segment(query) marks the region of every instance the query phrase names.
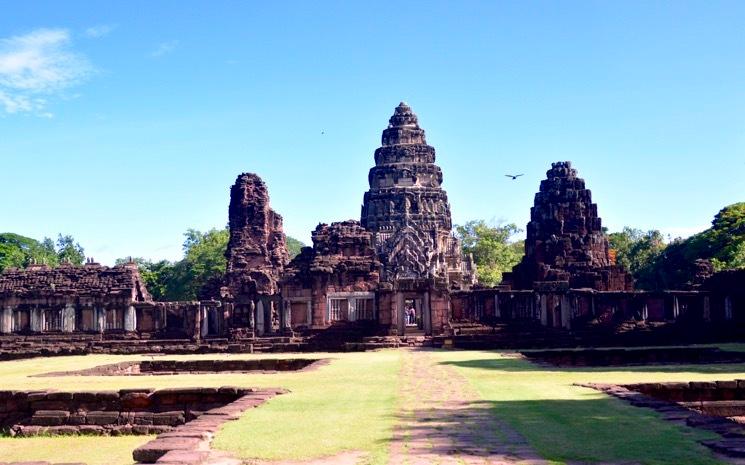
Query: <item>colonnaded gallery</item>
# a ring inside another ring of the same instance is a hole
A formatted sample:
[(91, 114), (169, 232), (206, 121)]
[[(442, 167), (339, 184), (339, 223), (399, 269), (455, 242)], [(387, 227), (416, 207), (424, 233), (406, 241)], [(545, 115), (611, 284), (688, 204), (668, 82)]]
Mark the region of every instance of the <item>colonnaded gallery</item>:
[(479, 287), (472, 258), (462, 254), (459, 240), (453, 235), (450, 207), (435, 154), (409, 105), (399, 104), (390, 119), (368, 175), (369, 189), (363, 196), (360, 219), (318, 225), (312, 233), (312, 244), (290, 261), (281, 216), (270, 207), (268, 187), (257, 174), (241, 173), (230, 190), (228, 263), (223, 279), (204, 288), (203, 300), (190, 302), (157, 302), (152, 299), (133, 262), (109, 268), (91, 261), (80, 267), (64, 265), (53, 269), (39, 264), (0, 273), (0, 349), (7, 349), (20, 339), (33, 342), (35, 335), (44, 334), (44, 341), (64, 341), (68, 351), (113, 350), (151, 352), (154, 344), (167, 345), (169, 340), (182, 349), (213, 348), (287, 350), (301, 349), (310, 342), (344, 344), (352, 342), (382, 345), (415, 338), (437, 344), (490, 335), (498, 325), (529, 329), (508, 334), (524, 343), (539, 333), (557, 342), (568, 335), (612, 337), (624, 328), (634, 334), (712, 335), (725, 333), (745, 321), (745, 275), (741, 272), (715, 272), (703, 262), (700, 275), (688, 288), (655, 292), (635, 291), (632, 276), (615, 264), (590, 191), (569, 161), (552, 163), (537, 192), (527, 228), (524, 258), (498, 287)]

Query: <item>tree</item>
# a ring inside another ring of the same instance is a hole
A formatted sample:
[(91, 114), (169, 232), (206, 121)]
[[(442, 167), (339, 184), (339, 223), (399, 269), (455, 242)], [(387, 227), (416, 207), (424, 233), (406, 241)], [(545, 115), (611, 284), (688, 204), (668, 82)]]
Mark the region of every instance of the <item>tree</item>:
[(85, 260), (84, 249), (79, 243), (75, 242), (74, 238), (70, 235), (65, 235), (59, 234), (57, 241), (57, 255), (59, 263), (66, 262), (79, 266), (83, 264)]
[(291, 259), (300, 254), (302, 248), (305, 247), (305, 244), (298, 240), (292, 237), (288, 236), (286, 238), (286, 243), (290, 258)]
[(41, 242), (31, 238), (12, 233), (4, 233), (0, 235), (0, 271), (6, 268), (11, 267), (23, 268), (32, 263), (46, 264), (53, 267), (58, 265), (59, 259), (54, 243), (50, 238), (46, 238)]
[(662, 289), (676, 289), (685, 288), (695, 281), (697, 269), (696, 261), (702, 259), (711, 261), (716, 271), (731, 268), (745, 268), (745, 202), (728, 206), (719, 211), (712, 222), (712, 226), (707, 230), (684, 239), (679, 238), (672, 241), (651, 259), (648, 266), (641, 268), (639, 287)]
[(657, 230), (643, 231), (625, 226), (622, 232), (608, 234), (610, 248), (616, 251), (616, 263), (625, 267), (635, 277), (637, 288), (651, 288), (655, 287), (654, 268), (655, 262), (662, 253), (666, 247), (662, 234)]
[(503, 273), (511, 270), (520, 260), (524, 252), (522, 241), (518, 242), (510, 242), (510, 238), (521, 231), (515, 224), (511, 224), (491, 226), (483, 220), (474, 220), (455, 227), (456, 234), (461, 241), (463, 253), (472, 255), (476, 264), (478, 281), (484, 285), (495, 285), (501, 282)]

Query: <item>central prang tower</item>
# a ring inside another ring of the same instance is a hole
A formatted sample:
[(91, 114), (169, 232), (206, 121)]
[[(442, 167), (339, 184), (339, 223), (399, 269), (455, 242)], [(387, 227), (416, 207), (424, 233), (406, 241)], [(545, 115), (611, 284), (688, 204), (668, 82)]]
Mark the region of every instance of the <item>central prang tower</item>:
[(402, 280), (430, 280), (435, 279), (448, 288), (467, 288), (474, 280), (470, 261), (464, 265), (458, 241), (452, 235), (451, 213), (446, 192), (441, 187), (443, 179), (442, 171), (435, 163), (435, 149), (426, 143), (424, 130), (419, 127), (417, 117), (406, 103), (402, 102), (396, 108), (387, 128), (382, 132), (382, 146), (375, 151), (375, 165), (369, 172), (368, 178), (370, 189), (365, 193), (361, 213), (361, 225), (373, 234), (374, 247), (384, 266), (382, 280), (393, 283)]

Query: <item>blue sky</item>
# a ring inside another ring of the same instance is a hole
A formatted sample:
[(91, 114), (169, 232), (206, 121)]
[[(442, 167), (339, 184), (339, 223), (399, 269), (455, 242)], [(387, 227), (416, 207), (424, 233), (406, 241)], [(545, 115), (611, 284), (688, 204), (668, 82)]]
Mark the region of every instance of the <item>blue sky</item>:
[[(0, 229), (38, 238), (72, 233), (93, 257), (106, 264), (126, 255), (176, 259), (181, 255), (182, 233), (188, 228), (206, 229), (226, 225), (229, 187), (240, 172), (257, 172), (268, 183), (273, 207), (284, 216), (286, 233), (307, 242), (317, 223), (358, 218), (373, 154), (394, 107), (403, 99), (412, 106), (438, 155), (456, 224), (480, 218), (525, 226), (537, 187), (553, 161), (571, 160), (587, 182), (606, 226), (615, 231), (626, 225), (684, 236), (706, 228), (720, 207), (745, 199), (745, 2), (522, 2), (136, 2), (10, 1), (3, 4), (0, 31)], [(526, 173), (516, 182), (503, 174)]]

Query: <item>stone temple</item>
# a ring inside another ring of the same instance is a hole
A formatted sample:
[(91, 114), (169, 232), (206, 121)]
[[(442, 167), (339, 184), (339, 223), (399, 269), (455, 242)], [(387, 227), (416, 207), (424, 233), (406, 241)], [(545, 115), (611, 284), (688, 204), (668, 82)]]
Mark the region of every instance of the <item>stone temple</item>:
[[(606, 345), (619, 324), (643, 327), (649, 337), (657, 334), (647, 328), (688, 328), (683, 334), (726, 334), (745, 324), (745, 272), (715, 273), (683, 290), (635, 291), (631, 275), (615, 263), (591, 193), (570, 162), (554, 162), (539, 185), (527, 229), (524, 258), (498, 287), (479, 286), (471, 257), (463, 256), (458, 239), (453, 235), (450, 206), (443, 185), (443, 174), (413, 110), (401, 102), (390, 118), (368, 175), (369, 190), (363, 194), (360, 219), (319, 224), (312, 233), (312, 245), (289, 261), (282, 216), (271, 208), (269, 189), (257, 174), (242, 173), (231, 188), (228, 215), (230, 234), (225, 275), (206, 286), (202, 300), (190, 302), (154, 302), (134, 263), (108, 268), (91, 262), (80, 268), (67, 265), (54, 269), (35, 264), (23, 270), (7, 269), (0, 277), (0, 352), (52, 342), (56, 336), (75, 351), (146, 352), (156, 347), (173, 351), (214, 350), (306, 350), (310, 348), (345, 348), (351, 336), (403, 340), (432, 336), (432, 345), (463, 336), (468, 344), (467, 331), (492, 335), (490, 325), (531, 325), (531, 331), (514, 336), (523, 345), (533, 336), (543, 345), (547, 339), (535, 327), (598, 335), (592, 342)], [(338, 345), (311, 345), (324, 335)], [(36, 351), (59, 350), (56, 342)]]
[(313, 233), (313, 249), (304, 252), (288, 266), (289, 273), (283, 285), (283, 296), (290, 313), (296, 317), (290, 323), (319, 328), (340, 321), (364, 319), (378, 322), (382, 332), (399, 335), (422, 332), (429, 334), (442, 332), (448, 323), (449, 294), (451, 290), (469, 289), (475, 283), (475, 270), (469, 257), (462, 257), (459, 241), (453, 236), (450, 208), (446, 193), (441, 186), (443, 180), (442, 171), (435, 163), (435, 149), (426, 143), (424, 130), (419, 127), (417, 117), (403, 101), (396, 109), (382, 135), (382, 146), (375, 151), (375, 166), (369, 170), (368, 180), (370, 188), (364, 195), (360, 222), (352, 221), (319, 226)]

